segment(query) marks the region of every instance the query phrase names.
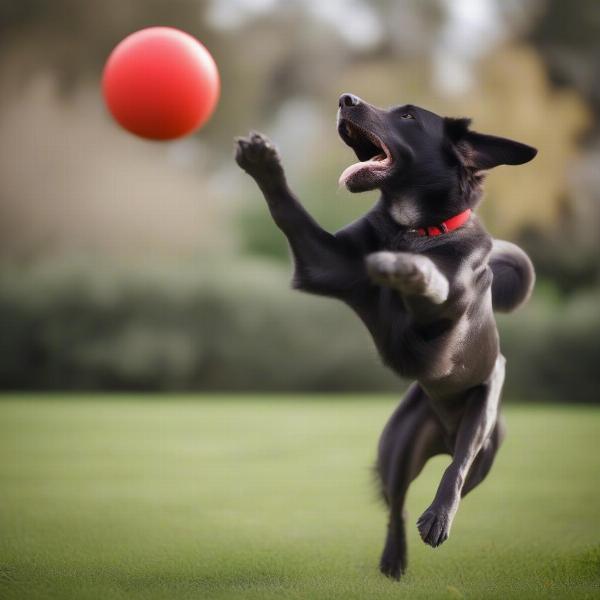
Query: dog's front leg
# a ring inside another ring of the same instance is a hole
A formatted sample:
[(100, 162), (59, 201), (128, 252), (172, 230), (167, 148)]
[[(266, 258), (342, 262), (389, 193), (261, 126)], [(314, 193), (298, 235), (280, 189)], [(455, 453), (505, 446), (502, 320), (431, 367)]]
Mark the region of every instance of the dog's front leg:
[(297, 238), (304, 235), (317, 235), (321, 229), (303, 207), (293, 193), (289, 189), (278, 151), (267, 137), (257, 132), (253, 132), (247, 137), (235, 138), (235, 158), (238, 165), (254, 179), (263, 193), (274, 221), (288, 238)]
[(237, 138), (235, 142), (235, 156), (237, 164), (254, 178), (265, 198), (274, 221), (287, 238), (293, 254), (295, 263), (294, 283), (296, 287), (312, 293), (343, 297), (353, 285), (360, 271), (335, 236), (321, 228), (289, 189), (279, 155), (275, 147), (266, 136), (255, 132), (244, 138)]
[(417, 254), (397, 252), (381, 251), (369, 255), (366, 260), (368, 275), (374, 283), (387, 286), (396, 289), (402, 296), (408, 309), (417, 316), (429, 314), (435, 306), (443, 304), (448, 299), (449, 287), (448, 281), (432, 260), (425, 256)]
[(458, 427), (452, 461), (444, 473), (433, 502), (418, 520), (417, 524), (422, 540), (433, 547), (440, 545), (448, 538), (453, 520), (458, 508), (462, 490), (470, 469), (478, 454), (482, 449), (497, 422), (499, 402), (505, 374), (505, 358), (500, 355), (490, 376), (486, 382), (472, 390), (466, 401), (466, 407)]

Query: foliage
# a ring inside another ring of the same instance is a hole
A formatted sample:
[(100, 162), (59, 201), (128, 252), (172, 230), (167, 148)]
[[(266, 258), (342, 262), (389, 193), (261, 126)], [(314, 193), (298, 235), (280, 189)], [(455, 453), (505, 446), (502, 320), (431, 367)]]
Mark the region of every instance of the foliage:
[(123, 268), (109, 271), (104, 264), (56, 263), (21, 273), (5, 272), (0, 301), (2, 353), (1, 378), (3, 388), (155, 389), (292, 390), (376, 389), (393, 380), (380, 367), (363, 330), (346, 308), (290, 291), (286, 271), (263, 263), (244, 261), (214, 265), (200, 272), (195, 265), (166, 265), (149, 272)]
[[(381, 366), (362, 323), (343, 305), (333, 300), (312, 297), (290, 290), (288, 268), (264, 261), (225, 261), (207, 265), (165, 263), (142, 269), (82, 259), (78, 261), (57, 261), (19, 269), (6, 267), (2, 272), (0, 291), (0, 386), (5, 389), (72, 389), (361, 391), (366, 390), (399, 391), (406, 385)], [(508, 358), (507, 396), (573, 402), (597, 402), (600, 382), (597, 364), (600, 353), (600, 315), (597, 309), (600, 292), (596, 289), (568, 300), (541, 286), (536, 298), (523, 310), (500, 318), (502, 347)]]
[(599, 403), (600, 375), (597, 367), (600, 356), (600, 292), (598, 288), (565, 299), (560, 297), (548, 298), (548, 293), (542, 285), (534, 301), (519, 313), (499, 317), (503, 350), (508, 360), (506, 389), (508, 394), (516, 394), (527, 399), (540, 399), (545, 396), (565, 402)]

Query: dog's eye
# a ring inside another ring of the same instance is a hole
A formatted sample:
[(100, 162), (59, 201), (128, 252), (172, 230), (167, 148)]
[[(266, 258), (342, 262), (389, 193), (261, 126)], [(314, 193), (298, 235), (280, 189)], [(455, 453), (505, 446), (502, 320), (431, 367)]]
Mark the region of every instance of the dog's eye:
[(401, 120), (402, 119), (413, 119), (415, 118), (412, 114), (408, 113), (404, 113), (400, 115)]

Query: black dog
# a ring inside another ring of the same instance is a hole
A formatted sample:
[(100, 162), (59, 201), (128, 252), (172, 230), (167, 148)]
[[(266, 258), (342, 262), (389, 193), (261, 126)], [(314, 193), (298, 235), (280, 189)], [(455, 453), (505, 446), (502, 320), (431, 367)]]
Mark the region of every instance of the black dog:
[(398, 579), (407, 565), (403, 505), (408, 486), (431, 456), (444, 452), (453, 455), (432, 502), (416, 523), (423, 540), (434, 548), (447, 539), (461, 498), (486, 478), (504, 434), (499, 405), (505, 370), (493, 311), (511, 311), (527, 299), (534, 284), (534, 269), (525, 253), (510, 243), (493, 240), (472, 211), (482, 196), (483, 171), (502, 164), (519, 165), (534, 159), (536, 149), (517, 142), (469, 130), (470, 120), (445, 118), (410, 104), (383, 111), (348, 93), (339, 98), (338, 131), (344, 142), (352, 148), (360, 161), (343, 171), (340, 181), (353, 193), (380, 188), (382, 197), (367, 215), (333, 235), (321, 229), (290, 191), (277, 152), (266, 137), (257, 133), (236, 140), (236, 162), (256, 180), (267, 201), (273, 219), (289, 240), (295, 263), (294, 287), (308, 292), (338, 298), (350, 306), (367, 326), (385, 363), (400, 375), (416, 380), (388, 422), (380, 438), (377, 465), (384, 497), (390, 509), (387, 537), (380, 564), (381, 572)]

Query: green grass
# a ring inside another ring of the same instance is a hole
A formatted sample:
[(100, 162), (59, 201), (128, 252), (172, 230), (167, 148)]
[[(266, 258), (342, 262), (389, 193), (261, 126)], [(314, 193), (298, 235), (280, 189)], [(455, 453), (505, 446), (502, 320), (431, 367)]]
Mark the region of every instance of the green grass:
[(431, 460), (408, 496), (410, 569), (402, 583), (389, 582), (376, 571), (385, 526), (385, 512), (376, 497), (370, 471), (378, 434), (393, 406), (394, 399), (365, 397), (349, 399), (200, 397), (136, 396), (78, 397), (4, 396), (0, 404), (0, 599), (48, 598), (154, 600), (249, 598), (260, 600), (302, 598), (313, 600), (397, 598), (600, 598), (600, 409), (577, 407), (510, 406), (506, 412), (510, 433), (489, 478), (462, 503), (449, 541), (435, 551), (421, 543), (413, 523), (430, 501), (447, 458)]

